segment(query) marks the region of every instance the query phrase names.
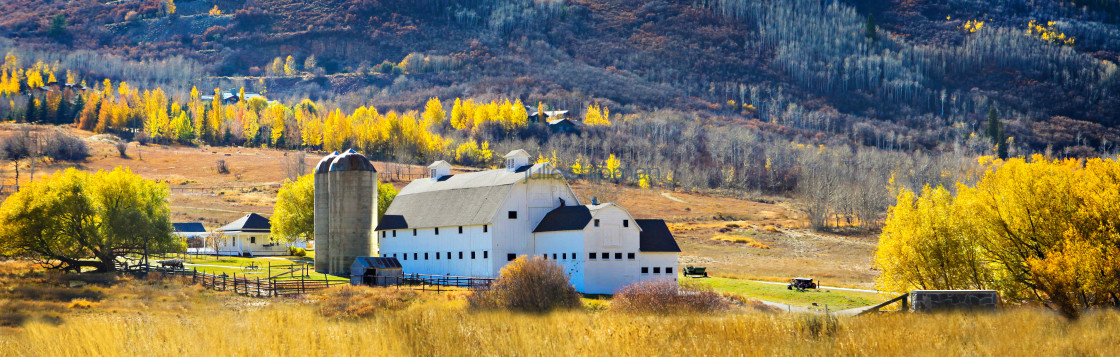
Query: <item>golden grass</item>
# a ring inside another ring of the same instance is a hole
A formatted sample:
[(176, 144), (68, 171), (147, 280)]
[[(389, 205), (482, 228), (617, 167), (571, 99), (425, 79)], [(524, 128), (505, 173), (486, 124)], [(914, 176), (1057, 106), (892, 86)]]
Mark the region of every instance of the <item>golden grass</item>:
[(759, 242), (750, 237), (739, 235), (732, 235), (720, 234), (711, 238), (712, 240), (729, 242), (739, 244), (744, 244), (749, 247), (763, 249), (771, 249), (771, 247), (765, 244)]
[[(320, 355), (485, 355), (514, 356), (597, 355), (639, 356), (660, 355), (742, 355), (765, 356), (821, 355), (1112, 355), (1120, 341), (1120, 312), (1112, 310), (1089, 313), (1073, 322), (1048, 311), (1031, 308), (1014, 308), (991, 314), (884, 314), (876, 316), (828, 318), (812, 315), (780, 313), (740, 298), (728, 312), (703, 314), (691, 313), (666, 315), (612, 312), (603, 300), (584, 301), (587, 308), (557, 311), (547, 314), (519, 314), (500, 310), (470, 311), (466, 306), (464, 293), (404, 293), (385, 288), (363, 288), (345, 293), (329, 292), (320, 297), (293, 299), (257, 299), (209, 291), (176, 278), (152, 275), (145, 279), (43, 274), (0, 263), (0, 283), (7, 287), (32, 286), (59, 289), (75, 289), (59, 283), (87, 280), (105, 294), (101, 300), (87, 308), (65, 308), (69, 302), (33, 300), (0, 288), (0, 311), (22, 311), (31, 314), (0, 330), (0, 356), (73, 356), (268, 355), (287, 356)], [(344, 308), (347, 303), (367, 303), (359, 315), (333, 314), (323, 308), (330, 304)]]
[(761, 356), (836, 355), (1110, 355), (1120, 340), (1120, 314), (1114, 311), (1098, 312), (1073, 323), (1046, 311), (1018, 310), (996, 314), (892, 315), (828, 319), (792, 314), (736, 313), (717, 315), (640, 315), (562, 311), (541, 316), (499, 312), (472, 312), (443, 306), (419, 305), (400, 311), (387, 311), (364, 320), (331, 319), (317, 315), (312, 306), (285, 303), (251, 312), (221, 310), (183, 316), (144, 313), (135, 315), (82, 314), (57, 325), (33, 321), (16, 333), (0, 336), (0, 348), (13, 356), (262, 355), (483, 355), (595, 355), (607, 353), (622, 356), (676, 355), (757, 355)]

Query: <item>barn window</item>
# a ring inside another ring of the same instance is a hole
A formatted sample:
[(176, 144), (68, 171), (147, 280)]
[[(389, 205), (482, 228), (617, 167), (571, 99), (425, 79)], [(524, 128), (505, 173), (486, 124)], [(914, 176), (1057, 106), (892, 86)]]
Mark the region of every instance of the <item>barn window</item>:
[(488, 225), (484, 225), (483, 227), (483, 231), (484, 233), (488, 232)]
[(436, 252), (435, 258), (436, 260), (440, 260), (440, 252)]
[(573, 259), (577, 259), (577, 257), (578, 257), (576, 253), (571, 253), (571, 258)]
[(655, 274), (659, 274), (660, 272), (660, 267), (653, 267), (653, 273)]
[(463, 259), (463, 252), (461, 251), (459, 252), (458, 253), (458, 259)]
[(413, 260), (418, 260), (418, 253), (414, 253), (413, 256)]
[(596, 253), (592, 252), (589, 253), (589, 258), (590, 260), (594, 260), (598, 258), (596, 258)]
[(600, 225), (600, 220), (598, 219), (594, 219), (594, 225), (595, 227), (599, 227)]
[(471, 251), (471, 259), (476, 259), (476, 253), (475, 251)]
[(507, 256), (507, 261), (512, 261), (516, 259), (516, 254), (512, 253), (508, 253)]
[(483, 259), (488, 259), (488, 251), (483, 251)]
[(413, 229), (413, 236), (416, 236), (417, 234), (417, 229)]
[(641, 274), (648, 274), (649, 270), (649, 268), (647, 267), (641, 267)]
[(610, 257), (609, 253), (605, 252), (604, 251), (601, 255), (603, 260), (609, 260), (610, 258)]
[(463, 227), (461, 226), (458, 227), (458, 232), (459, 234), (463, 234)]
[(517, 211), (508, 211), (508, 218), (511, 219), (516, 219), (517, 217)]
[(563, 253), (562, 255), (562, 259), (565, 259), (566, 261), (567, 257), (567, 253)]
[(408, 260), (408, 256), (407, 253), (404, 253), (403, 256), (403, 260), (407, 261)]
[(627, 253), (627, 259), (631, 260), (635, 259), (635, 253)]
[(429, 253), (426, 252), (424, 255), (424, 260), (428, 260), (429, 258)]
[(452, 254), (449, 250), (447, 253), (446, 251), (446, 256), (448, 260), (452, 259)]
[(615, 259), (620, 260), (622, 259), (622, 253), (615, 253)]
[(385, 238), (386, 236), (386, 232), (382, 231), (382, 238)]
[(254, 236), (251, 236), (250, 238), (250, 242), (251, 244), (255, 244), (256, 240)]
[(629, 224), (628, 226), (629, 221), (627, 220), (623, 220), (623, 227), (629, 227)]
[(557, 254), (555, 253), (552, 254), (552, 259), (555, 260), (557, 259)]
[(434, 233), (435, 235), (439, 235), (439, 228), (437, 227), (434, 228)]
[(392, 236), (395, 237), (397, 236), (397, 230), (393, 230), (392, 232)]
[(666, 267), (665, 269), (665, 273), (668, 274), (672, 274), (673, 272), (673, 268), (671, 267)]

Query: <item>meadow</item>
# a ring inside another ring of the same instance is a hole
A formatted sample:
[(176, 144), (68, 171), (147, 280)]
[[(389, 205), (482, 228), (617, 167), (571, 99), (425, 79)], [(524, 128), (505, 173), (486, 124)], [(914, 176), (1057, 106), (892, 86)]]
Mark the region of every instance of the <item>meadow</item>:
[[(1010, 307), (995, 313), (898, 314), (894, 313), (848, 317), (782, 312), (740, 303), (720, 312), (655, 314), (612, 311), (609, 300), (584, 300), (583, 307), (544, 314), (525, 314), (500, 310), (478, 311), (468, 308), (465, 292), (437, 293), (381, 288), (341, 288), (297, 298), (258, 299), (210, 291), (177, 278), (152, 274), (145, 278), (99, 274), (67, 275), (40, 271), (26, 264), (7, 262), (0, 265), (0, 328), (0, 351), (9, 356), (266, 355), (288, 356), (305, 355), (532, 355), (557, 356), (606, 354), (624, 356), (675, 355), (754, 355), (777, 356), (804, 355), (1063, 355), (1114, 356), (1120, 339), (1120, 313), (1110, 310), (1091, 312), (1073, 321), (1052, 312), (1034, 307)], [(357, 289), (348, 294), (337, 289)]]

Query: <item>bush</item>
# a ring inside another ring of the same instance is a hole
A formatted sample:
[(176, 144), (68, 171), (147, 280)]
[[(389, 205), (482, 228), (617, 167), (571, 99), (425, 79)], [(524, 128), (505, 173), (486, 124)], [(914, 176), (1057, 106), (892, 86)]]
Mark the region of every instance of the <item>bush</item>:
[(290, 255), (295, 256), (302, 257), (306, 256), (306, 250), (303, 248), (291, 246), (290, 245), (289, 250)]
[(56, 160), (79, 161), (90, 157), (89, 148), (85, 141), (75, 136), (59, 131), (54, 131), (44, 139), (42, 149), (43, 155), (50, 157)]
[(320, 299), (319, 312), (325, 317), (356, 318), (370, 316), (380, 311), (387, 310), (398, 310), (406, 308), (418, 299), (419, 294), (413, 290), (377, 287), (355, 286), (347, 285), (329, 292)]
[(797, 324), (800, 330), (805, 337), (817, 338), (834, 336), (840, 331), (840, 325), (837, 317), (830, 315), (806, 314), (801, 314), (798, 319)]
[(574, 288), (560, 265), (540, 257), (529, 258), (522, 256), (507, 265), (489, 289), (473, 291), (467, 298), (470, 307), (476, 309), (491, 309), (502, 308), (518, 311), (540, 313), (563, 308), (574, 308), (580, 306), (580, 295)]
[(623, 312), (664, 314), (675, 313), (698, 313), (719, 311), (727, 309), (729, 305), (722, 296), (711, 290), (689, 285), (679, 286), (676, 281), (669, 279), (658, 279), (660, 280), (639, 281), (624, 287), (615, 295), (610, 309)]

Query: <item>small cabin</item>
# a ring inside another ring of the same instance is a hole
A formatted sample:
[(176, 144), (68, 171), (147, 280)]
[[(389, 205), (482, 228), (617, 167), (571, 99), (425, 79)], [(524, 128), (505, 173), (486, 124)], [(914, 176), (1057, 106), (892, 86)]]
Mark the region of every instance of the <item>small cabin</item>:
[(255, 213), (251, 213), (216, 230), (214, 235), (224, 238), (220, 245), (224, 246), (218, 250), (231, 252), (235, 255), (250, 256), (276, 256), (289, 254), (288, 244), (279, 241), (271, 235), (271, 225), (269, 219)]
[(202, 248), (205, 243), (205, 239), (208, 235), (208, 233), (201, 222), (183, 222), (181, 223), (172, 223), (173, 229), (173, 234), (181, 239), (186, 240), (188, 248)]
[(544, 111), (543, 113), (535, 109), (529, 110), (528, 118), (529, 122), (534, 123), (543, 122), (547, 122), (551, 120), (558, 119), (566, 117), (569, 111), (565, 110), (551, 111)]
[(383, 286), (397, 285), (403, 277), (403, 273), (402, 266), (396, 258), (392, 257), (357, 257), (351, 267), (351, 274), (350, 279), (352, 285)]
[(584, 124), (574, 121), (567, 118), (560, 118), (558, 119), (553, 119), (548, 121), (548, 126), (551, 132), (556, 133), (576, 133), (580, 131), (580, 127)]

